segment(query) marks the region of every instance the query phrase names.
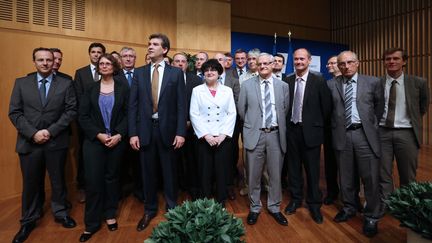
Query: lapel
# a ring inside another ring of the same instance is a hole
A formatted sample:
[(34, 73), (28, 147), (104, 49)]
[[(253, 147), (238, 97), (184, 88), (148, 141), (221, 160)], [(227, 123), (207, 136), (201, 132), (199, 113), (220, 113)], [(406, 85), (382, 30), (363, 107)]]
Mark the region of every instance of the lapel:
[(96, 111), (97, 119), (104, 127), (103, 123), (104, 124), (102, 115), (99, 104), (100, 88), (100, 80), (97, 85), (94, 85), (91, 94), (91, 103), (93, 103), (96, 108), (97, 112)]
[(42, 101), (40, 95), (39, 86), (38, 88), (37, 72), (36, 72), (32, 75), (34, 76), (30, 78), (30, 87), (31, 92), (36, 98), (38, 103), (41, 108), (43, 108)]
[(341, 98), (341, 100), (345, 101), (345, 96), (343, 90), (343, 79), (342, 75), (340, 76), (335, 79), (336, 87)]
[(305, 110), (305, 107), (309, 98), (310, 90), (313, 89), (313, 85), (315, 81), (314, 76), (313, 78), (312, 74), (310, 70), (309, 71), (306, 82), (303, 98), (303, 105), (302, 112), (306, 111)]
[(254, 84), (256, 92), (258, 102), (260, 110), (261, 110), (262, 113), (263, 109), (262, 104), (262, 99), (261, 92), (259, 76), (256, 76), (255, 79)]
[(223, 100), (224, 92), (222, 85), (219, 85), (219, 86), (216, 93), (215, 97), (213, 97), (210, 91), (207, 86), (207, 85), (203, 84), (201, 88), (201, 93), (202, 91), (203, 95), (207, 101), (212, 103), (218, 106), (220, 106), (218, 102), (222, 100)]
[(51, 98), (54, 96), (55, 92), (56, 89), (59, 84), (55, 75), (54, 74), (50, 85), (50, 87), (48, 93), (46, 102), (45, 106), (49, 103)]
[(414, 82), (410, 82), (409, 77), (408, 75), (404, 73), (404, 86), (406, 106), (409, 113), (410, 115), (410, 107), (412, 99), (408, 97), (414, 97), (413, 92), (415, 90), (414, 87)]
[(119, 103), (122, 99), (121, 94), (121, 90), (122, 86), (119, 82), (115, 81), (114, 82), (114, 104), (111, 115), (110, 127), (114, 127), (113, 126), (112, 122), (113, 124), (114, 119), (113, 119), (114, 117), (118, 112), (120, 110), (121, 104)]
[(87, 77), (86, 79), (92, 82), (94, 82), (93, 73), (92, 75), (91, 65), (89, 64), (86, 69), (86, 72), (85, 72), (87, 76)]
[(367, 85), (367, 83), (361, 75), (359, 73), (358, 77), (357, 82), (356, 99), (357, 109), (359, 109), (359, 101), (362, 100), (362, 96), (365, 89), (365, 85)]
[[(149, 64), (145, 66), (144, 67), (142, 72), (143, 77), (143, 81), (144, 89), (146, 97), (148, 97), (152, 105), (152, 101), (151, 84), (151, 65)], [(138, 82), (139, 85), (140, 82)], [(139, 79), (137, 80), (139, 81)]]
[(282, 99), (283, 95), (282, 90), (282, 88), (279, 82), (274, 77), (273, 82), (273, 84), (275, 100), (275, 107), (277, 112), (275, 113), (280, 114), (282, 114), (279, 110), (280, 107), (282, 107), (281, 104), (283, 103), (281, 99)]
[(165, 66), (163, 74), (162, 84), (159, 95), (159, 102), (167, 85), (170, 80), (170, 78), (169, 76), (171, 73), (169, 69), (171, 68), (170, 65), (165, 64)]

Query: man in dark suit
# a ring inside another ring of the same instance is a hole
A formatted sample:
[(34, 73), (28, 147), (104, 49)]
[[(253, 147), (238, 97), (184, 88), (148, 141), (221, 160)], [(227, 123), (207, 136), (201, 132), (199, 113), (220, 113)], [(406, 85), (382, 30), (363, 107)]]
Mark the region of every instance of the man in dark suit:
[(367, 204), (363, 211), (364, 216), (363, 233), (370, 238), (378, 233), (377, 227), (380, 214), (379, 175), (381, 149), (378, 132), (378, 123), (382, 116), (384, 105), (383, 98), (384, 94), (382, 86), (378, 78), (358, 74), (359, 61), (356, 54), (350, 51), (343, 51), (338, 56), (338, 67), (342, 74), (328, 82), (333, 101), (333, 109), (331, 121), (332, 126), (333, 144), (338, 164), (343, 206), (333, 220), (337, 222), (343, 222), (356, 215), (357, 209), (358, 184), (360, 178), (364, 185), (365, 197)]
[(52, 74), (52, 69), (54, 56), (51, 50), (47, 48), (36, 48), (33, 52), (33, 61), (37, 70), (36, 74), (17, 79), (11, 95), (9, 110), (9, 118), (18, 131), (16, 149), (19, 156), (23, 180), (21, 228), (14, 238), (12, 242), (24, 242), (36, 225), (36, 221), (43, 216), (43, 193), (40, 186), (45, 178), (45, 167), (48, 171), (52, 187), (51, 207), (56, 221), (68, 229), (76, 226), (75, 222), (68, 214), (66, 203), (66, 190), (64, 178), (64, 168), (69, 142), (69, 125), (76, 115), (76, 100), (72, 85), (72, 81)]
[(183, 72), (185, 81), (186, 88), (187, 120), (187, 133), (185, 143), (181, 149), (179, 154), (181, 165), (178, 171), (179, 173), (179, 184), (187, 189), (193, 200), (199, 197), (199, 193), (200, 183), (198, 171), (198, 164), (196, 151), (195, 147), (197, 142), (197, 138), (194, 134), (194, 131), (191, 125), (189, 113), (190, 102), (193, 88), (203, 83), (200, 77), (199, 77), (192, 72), (187, 72), (188, 64), (187, 57), (185, 53), (176, 53), (173, 57), (173, 61), (172, 66), (180, 68)]
[(185, 141), (186, 131), (186, 96), (184, 75), (181, 69), (167, 65), (163, 60), (170, 48), (169, 38), (163, 34), (153, 34), (149, 36), (148, 51), (152, 63), (137, 70), (137, 80), (133, 80), (131, 88), (128, 117), (130, 142), (133, 149), (140, 151), (140, 158), (145, 198), (145, 212), (137, 227), (138, 232), (144, 230), (156, 215), (158, 206), (157, 193), (157, 167), (161, 167), (164, 186), (164, 192), (166, 203), (166, 209), (173, 209), (177, 204), (176, 150), (182, 147)]
[[(234, 200), (236, 196), (234, 189), (234, 185), (235, 177), (239, 174), (237, 171), (237, 165), (239, 156), (239, 147), (238, 142), (241, 129), (241, 123), (238, 115), (237, 114), (236, 124), (234, 129), (232, 146), (233, 146), (232, 166), (232, 170), (229, 172), (228, 193), (228, 197), (230, 200)], [(230, 73), (226, 72), (225, 68), (226, 60), (226, 56), (221, 53), (216, 53), (214, 57), (221, 64), (223, 68), (223, 72), (220, 76), (220, 83), (231, 88), (232, 89), (236, 106), (239, 98), (240, 88), (239, 80)]]
[(286, 76), (286, 74), (281, 72), (285, 63), (285, 57), (281, 54), (277, 53), (279, 54), (275, 54), (275, 66), (273, 70), (274, 77), (281, 80), (285, 80)]
[[(53, 70), (53, 74), (66, 79), (71, 80), (72, 80), (72, 77), (70, 75), (60, 72), (59, 70), (62, 64), (63, 56), (63, 55), (62, 51), (58, 48), (50, 48), (50, 49), (53, 53), (54, 57)], [(29, 76), (37, 73), (35, 72), (32, 72), (27, 75)]]
[(231, 72), (232, 76), (233, 76), (238, 79), (242, 74), (246, 73), (247, 69), (246, 70), (247, 57), (247, 53), (246, 51), (242, 49), (237, 49), (239, 50), (236, 50), (234, 55), (234, 59), (236, 66)]
[(380, 126), (379, 131), (382, 149), (380, 178), (381, 196), (384, 201), (394, 189), (393, 178), (393, 159), (396, 158), (397, 166), (399, 174), (400, 186), (404, 186), (416, 180), (416, 173), (418, 162), (418, 153), (422, 140), (422, 117), (428, 111), (429, 99), (428, 95), (429, 90), (425, 79), (404, 73), (403, 69), (407, 62), (408, 56), (404, 50), (400, 48), (392, 48), (385, 51), (383, 57), (386, 70), (386, 76), (381, 78), (381, 83), (385, 91), (385, 107), (383, 115), (380, 121)]
[(293, 55), (295, 68), (295, 75), (291, 75), (287, 79), (290, 89), (291, 105), (288, 114), (288, 126), (287, 130), (288, 142), (288, 154), (289, 190), (291, 194), (291, 201), (285, 209), (286, 214), (294, 214), (301, 205), (303, 200), (303, 173), (302, 166), (305, 169), (307, 182), (307, 195), (306, 199), (312, 219), (319, 224), (323, 223), (323, 218), (320, 209), (322, 203), (321, 192), (319, 187), (320, 171), (320, 153), (321, 145), (324, 141), (324, 124), (331, 111), (331, 97), (326, 82), (323, 77), (312, 73), (309, 69), (309, 65), (311, 61), (311, 54), (307, 49), (301, 48), (295, 51)]
[[(90, 60), (90, 64), (79, 69), (75, 71), (74, 83), (74, 87), (76, 94), (77, 102), (78, 106), (81, 98), (85, 91), (89, 89), (94, 82), (99, 81), (100, 77), (96, 70), (96, 66), (99, 59), (101, 55), (105, 53), (106, 49), (104, 45), (100, 43), (91, 43), (88, 49), (88, 52)], [(78, 200), (81, 204), (85, 202), (85, 195), (84, 191), (85, 187), (84, 170), (82, 151), (82, 146), (84, 138), (83, 132), (78, 125), (78, 138), (79, 142), (77, 173)]]
[(207, 61), (209, 57), (207, 53), (202, 51), (194, 55), (196, 56), (195, 69), (196, 75), (200, 77), (203, 81), (204, 78), (204, 75), (201, 69), (202, 64)]

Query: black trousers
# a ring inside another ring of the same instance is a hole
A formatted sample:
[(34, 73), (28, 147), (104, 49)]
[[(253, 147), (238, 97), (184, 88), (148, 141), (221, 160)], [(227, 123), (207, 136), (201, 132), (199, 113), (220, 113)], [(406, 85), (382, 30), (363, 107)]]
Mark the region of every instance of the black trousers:
[(309, 207), (320, 207), (322, 203), (322, 195), (319, 187), (320, 173), (320, 152), (321, 146), (310, 147), (306, 146), (303, 134), (303, 127), (298, 125), (288, 127), (288, 140), (287, 138), (288, 146), (287, 150), (288, 156), (289, 190), (291, 194), (291, 200), (295, 202), (302, 202), (303, 198), (303, 165), (306, 174), (307, 186), (307, 194), (306, 201)]
[(22, 226), (23, 225), (34, 222), (41, 217), (43, 210), (43, 206), (45, 197), (44, 188), (41, 187), (45, 178), (45, 169), (48, 170), (52, 191), (51, 206), (52, 211), (55, 217), (63, 217), (68, 215), (66, 204), (66, 189), (64, 177), (64, 172), (67, 149), (55, 150), (46, 150), (41, 147), (30, 153), (24, 154), (19, 154), (23, 182), (22, 203), (22, 217), (20, 221)]
[(159, 125), (157, 122), (153, 124), (152, 133), (152, 139), (149, 145), (141, 147), (140, 152), (141, 171), (143, 180), (143, 187), (145, 199), (145, 213), (151, 216), (157, 215), (158, 205), (157, 192), (158, 184), (157, 186), (158, 178), (158, 168), (160, 165), (163, 179), (163, 185), (167, 209), (173, 209), (177, 204), (177, 175), (176, 171), (177, 155), (172, 146), (166, 147), (161, 138)]
[(238, 170), (237, 165), (239, 158), (239, 145), (238, 141), (240, 137), (241, 131), (242, 133), (243, 124), (241, 121), (239, 116), (237, 115), (236, 121), (233, 134), (231, 141), (232, 147), (232, 152), (230, 164), (231, 165), (228, 169), (228, 186), (234, 186), (235, 182), (235, 178), (240, 176), (240, 174)]
[(83, 145), (85, 137), (84, 131), (81, 128), (78, 123), (79, 122), (76, 122), (78, 139), (78, 144), (77, 159), (77, 176), (76, 174), (77, 187), (80, 191), (85, 189), (85, 177), (83, 153)]
[(227, 172), (230, 168), (231, 162), (229, 158), (232, 154), (232, 139), (227, 137), (219, 146), (210, 146), (203, 138), (198, 141), (198, 159), (201, 187), (202, 197), (210, 198), (212, 194), (213, 174), (216, 182), (216, 200), (223, 204), (227, 197), (227, 188), (229, 176)]
[(125, 150), (124, 154), (120, 168), (120, 185), (122, 196), (126, 196), (132, 193), (140, 200), (144, 200), (142, 181), (141, 174), (141, 167), (139, 157), (139, 152), (132, 149), (130, 145)]
[(193, 199), (198, 197), (200, 189), (200, 182), (199, 177), (197, 159), (198, 161), (197, 155), (198, 157), (197, 148), (197, 137), (194, 135), (192, 127), (188, 130), (184, 146), (180, 150), (178, 154), (179, 158), (179, 163), (180, 167), (178, 167), (178, 177), (179, 185), (183, 186), (183, 188), (187, 190)]
[(85, 215), (84, 219), (86, 227), (86, 231), (91, 232), (97, 231), (100, 227), (102, 220), (115, 218), (119, 200), (119, 167), (121, 164), (123, 154), (127, 144), (123, 141), (118, 144), (113, 148), (109, 148), (98, 142), (92, 142), (86, 139), (83, 144), (83, 152), (86, 186), (86, 196)]
[(338, 179), (338, 170), (336, 156), (335, 151), (332, 145), (332, 136), (331, 127), (325, 127), (324, 134), (325, 135), (324, 139), (324, 158), (325, 174), (327, 189), (327, 197), (334, 199), (338, 197), (339, 192)]

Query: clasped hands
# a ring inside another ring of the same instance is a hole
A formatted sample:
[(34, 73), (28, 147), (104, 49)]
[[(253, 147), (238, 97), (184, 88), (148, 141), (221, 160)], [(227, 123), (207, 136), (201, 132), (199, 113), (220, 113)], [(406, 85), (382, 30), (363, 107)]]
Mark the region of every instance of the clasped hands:
[(225, 140), (226, 136), (227, 135), (222, 134), (218, 136), (213, 136), (209, 134), (208, 134), (204, 136), (204, 138), (210, 146), (218, 146)]
[(38, 144), (43, 144), (47, 142), (50, 138), (51, 135), (47, 129), (43, 129), (38, 131), (33, 135), (33, 141)]
[(107, 147), (111, 148), (117, 145), (121, 140), (121, 135), (119, 134), (113, 135), (115, 136), (110, 136), (107, 134), (103, 133), (99, 133), (97, 136), (97, 137), (101, 143), (105, 145)]

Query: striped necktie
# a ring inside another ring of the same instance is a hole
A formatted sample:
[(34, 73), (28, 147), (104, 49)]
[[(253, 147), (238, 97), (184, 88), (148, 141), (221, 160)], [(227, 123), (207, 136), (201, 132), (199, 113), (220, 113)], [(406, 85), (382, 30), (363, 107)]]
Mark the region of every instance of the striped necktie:
[(264, 80), (265, 87), (264, 90), (265, 100), (264, 98), (265, 104), (265, 128), (269, 128), (271, 127), (272, 117), (272, 109), (270, 91), (269, 82), (268, 80)]
[(353, 81), (352, 79), (347, 81), (345, 89), (345, 113), (344, 111), (345, 119), (345, 127), (347, 128), (351, 126), (352, 124), (352, 112), (353, 94), (353, 85), (354, 79)]

